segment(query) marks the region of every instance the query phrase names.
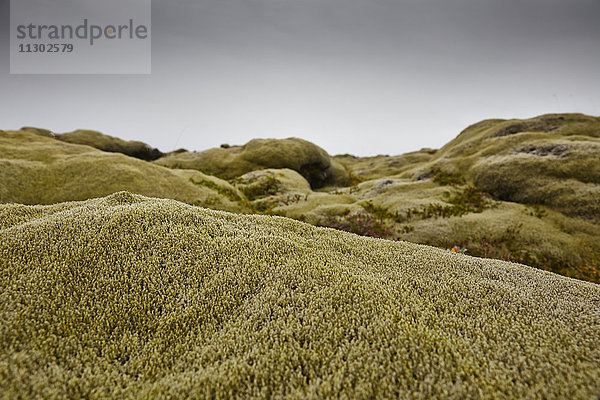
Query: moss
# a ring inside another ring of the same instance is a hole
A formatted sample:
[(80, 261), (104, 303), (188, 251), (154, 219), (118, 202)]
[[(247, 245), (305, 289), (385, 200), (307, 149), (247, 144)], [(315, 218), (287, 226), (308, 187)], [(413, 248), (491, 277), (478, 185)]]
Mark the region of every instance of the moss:
[(458, 216), (470, 213), (481, 213), (486, 209), (494, 206), (494, 204), (487, 193), (480, 190), (472, 186), (467, 186), (457, 193), (453, 194), (445, 193), (447, 202), (453, 205), (452, 211), (451, 213)]
[(525, 264), (564, 275), (595, 282), (600, 282), (600, 270), (596, 262), (595, 265), (589, 264), (578, 265), (571, 260), (562, 256), (549, 253), (543, 253), (533, 248), (524, 248), (520, 236), (524, 227), (524, 223), (515, 223), (506, 227), (503, 234), (498, 238), (481, 238), (477, 243), (470, 240), (463, 243), (457, 247), (462, 248), (465, 253), (478, 257), (493, 258), (513, 262)]
[(150, 199), (125, 192), (99, 199), (44, 207), (0, 205), (0, 340), (0, 391), (8, 398), (348, 398), (593, 398), (600, 389), (600, 351), (596, 342), (600, 334), (600, 287), (521, 265), (466, 256), (424, 246), (367, 238), (275, 217), (243, 216), (193, 207), (170, 200)]
[(393, 156), (385, 156), (381, 155), (373, 157), (357, 157), (349, 155), (343, 155), (334, 157), (334, 159), (342, 164), (347, 169), (349, 173), (360, 180), (364, 181), (383, 178), (397, 175), (412, 169), (417, 166), (432, 160), (432, 156), (437, 152), (435, 150), (427, 149), (422, 150), (401, 155)]
[(420, 207), (408, 208), (404, 214), (397, 211), (392, 212), (384, 207), (376, 205), (372, 201), (368, 201), (361, 203), (362, 207), (369, 213), (381, 220), (390, 220), (399, 223), (410, 221), (416, 218), (426, 219), (431, 218), (446, 218), (465, 215), (471, 213), (481, 213), (486, 209), (494, 206), (494, 204), (486, 193), (479, 190), (471, 186), (467, 186), (456, 193), (451, 195), (448, 191), (444, 193), (444, 200), (450, 205), (446, 205), (439, 203), (430, 203)]
[(223, 196), (233, 201), (241, 200), (240, 196), (236, 192), (230, 188), (224, 187), (219, 185), (211, 180), (205, 180), (197, 181), (192, 178), (189, 179), (192, 183), (206, 187), (217, 192)]
[(349, 185), (351, 186), (355, 186), (365, 181), (366, 180), (365, 178), (354, 174), (355, 173), (349, 172)]
[(546, 210), (542, 207), (538, 205), (534, 205), (530, 207), (528, 211), (529, 215), (534, 216), (535, 216), (540, 219), (544, 217), (548, 214)]
[(597, 161), (591, 161), (600, 157), (600, 146), (597, 151), (577, 160), (539, 160), (532, 156), (522, 156), (518, 155), (501, 158), (490, 158), (476, 164), (473, 169), (475, 185), (491, 193), (498, 199), (530, 204), (544, 205), (558, 210), (570, 216), (579, 216), (592, 219), (600, 217), (600, 205), (597, 200), (600, 193), (600, 172)]
[(244, 185), (239, 185), (242, 181), (238, 179), (236, 182), (234, 179), (234, 183), (238, 183), (239, 187), (249, 200), (253, 200), (271, 196), (275, 195), (279, 190), (279, 181), (272, 175), (261, 176), (262, 179), (256, 179), (252, 178), (247, 180)]
[(305, 177), (314, 189), (328, 185), (347, 184), (348, 176), (344, 168), (336, 162), (321, 148), (307, 141), (296, 138), (287, 139), (254, 139), (243, 146), (232, 146), (228, 148), (219, 148), (211, 149), (201, 152), (192, 152), (173, 154), (156, 161), (161, 165), (173, 168), (185, 168), (208, 171), (224, 179), (231, 179), (259, 169), (292, 169)]
[(74, 144), (87, 145), (103, 151), (121, 153), (133, 157), (148, 161), (155, 160), (165, 155), (157, 149), (152, 147), (145, 143), (137, 141), (125, 141), (121, 139), (103, 134), (97, 131), (85, 130), (77, 130), (72, 132), (54, 135), (57, 139), (65, 142)]
[(425, 171), (441, 171), (444, 175), (437, 179), (441, 183), (448, 183), (448, 175), (456, 176), (501, 200), (521, 203), (542, 205), (561, 212), (570, 217), (581, 217), (595, 220), (600, 214), (598, 201), (600, 178), (600, 165), (597, 161), (600, 155), (600, 118), (576, 114), (550, 114), (523, 120), (493, 120), (483, 121), (466, 129), (456, 138), (442, 148), (433, 158), (431, 162), (413, 171), (412, 178), (417, 177)]
[(397, 222), (405, 222), (406, 220), (402, 215), (397, 212), (392, 213), (387, 209), (381, 206), (376, 205), (371, 201), (367, 201), (361, 204), (364, 209), (369, 213), (373, 215), (380, 220), (384, 220), (388, 219)]
[(349, 209), (346, 209), (342, 215), (336, 215), (326, 216), (318, 221), (316, 224), (318, 226), (327, 227), (364, 236), (379, 238), (387, 238), (392, 237), (393, 233), (386, 221), (371, 214), (362, 212), (351, 214)]
[(23, 131), (30, 132), (35, 134), (38, 135), (51, 138), (56, 138), (56, 135), (52, 132), (50, 130), (32, 127), (24, 127), (20, 129)]
[(468, 249), (468, 254), (478, 256), (518, 262), (565, 275), (598, 283), (600, 252), (596, 238), (600, 233), (600, 229), (588, 221), (568, 218), (548, 209), (544, 209), (545, 213), (540, 219), (529, 207), (511, 203), (499, 203), (493, 208), (489, 208), (480, 213), (472, 213), (459, 217), (452, 217), (444, 219), (417, 219), (410, 222), (414, 227), (412, 232), (398, 234), (403, 239), (445, 248), (457, 247)]
[[(0, 140), (0, 201), (14, 201), (31, 204), (83, 199), (101, 196), (123, 189), (142, 194), (173, 198), (193, 204), (244, 213), (279, 214), (318, 224), (338, 225), (359, 233), (367, 230), (351, 228), (372, 217), (381, 224), (378, 235), (448, 248), (468, 245), (473, 254), (514, 260), (582, 279), (595, 279), (600, 253), (599, 207), (600, 187), (600, 118), (574, 114), (552, 114), (524, 120), (488, 120), (472, 125), (439, 151), (426, 149), (402, 155), (367, 157), (341, 156), (329, 157), (323, 149), (300, 139), (272, 140), (254, 140), (243, 146), (232, 146), (200, 153), (174, 152), (158, 163), (181, 168), (192, 167), (197, 170), (159, 168), (122, 156), (117, 157), (82, 146), (73, 146), (51, 139), (53, 135), (36, 128), (27, 128), (10, 146)], [(509, 249), (503, 236), (507, 226), (525, 224)], [(233, 174), (242, 174), (230, 182), (208, 174)], [(291, 168), (266, 168), (265, 165), (286, 165)], [(189, 178), (196, 182), (210, 181), (214, 183), (194, 185)], [(309, 177), (310, 183), (298, 171)]]
[[(41, 136), (26, 130), (0, 134), (0, 202), (11, 202), (27, 204), (48, 204), (93, 198), (124, 190), (140, 194), (172, 198), (192, 204), (215, 206), (214, 198), (215, 192), (207, 187), (193, 184), (191, 180), (198, 181), (219, 180), (204, 175), (197, 171), (181, 170), (173, 170), (117, 153), (102, 152), (88, 146), (65, 143), (48, 137)], [(218, 207), (233, 211), (241, 210), (240, 206), (224, 196), (224, 192), (216, 194), (224, 200), (218, 202)], [(225, 181), (221, 181), (217, 186), (236, 190)]]
[[(386, 208), (369, 201), (360, 203), (365, 212), (352, 213), (346, 208), (342, 214), (327, 216), (317, 222), (317, 226), (325, 226), (362, 235), (374, 237), (392, 239), (396, 237), (396, 232), (393, 224), (400, 224), (418, 219), (441, 218), (446, 218), (465, 215), (471, 213), (482, 213), (485, 209), (495, 206), (486, 194), (475, 188), (468, 186), (453, 195), (446, 192), (446, 201), (451, 205), (446, 205), (435, 203), (428, 204), (419, 208), (408, 209), (405, 215), (397, 211), (393, 212)], [(414, 225), (406, 224), (399, 228), (400, 233), (411, 233), (414, 229)]]
[(430, 173), (431, 178), (432, 177), (433, 181), (441, 185), (463, 185), (466, 183), (464, 177), (458, 174), (450, 174), (445, 172), (438, 168), (434, 168)]

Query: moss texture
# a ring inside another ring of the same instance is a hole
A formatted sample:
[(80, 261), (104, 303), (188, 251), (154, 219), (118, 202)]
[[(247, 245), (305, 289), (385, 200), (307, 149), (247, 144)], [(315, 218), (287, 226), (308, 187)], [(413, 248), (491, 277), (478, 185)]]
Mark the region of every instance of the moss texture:
[(225, 179), (231, 179), (255, 170), (271, 168), (276, 169), (292, 169), (299, 173), (307, 179), (313, 188), (317, 188), (330, 185), (346, 185), (349, 181), (349, 176), (345, 168), (339, 163), (331, 158), (326, 151), (310, 142), (296, 138), (286, 139), (255, 139), (242, 146), (233, 146), (216, 148), (200, 152), (181, 152), (169, 155), (157, 161), (158, 164), (173, 168), (197, 169), (204, 172), (208, 172)]
[(96, 148), (103, 151), (121, 153), (133, 157), (149, 161), (155, 160), (165, 155), (157, 149), (152, 147), (145, 143), (137, 141), (125, 141), (121, 139), (103, 134), (99, 132), (90, 130), (75, 130), (77, 131), (60, 134), (54, 134), (57, 139), (68, 143), (86, 145)]
[(393, 176), (412, 169), (421, 164), (431, 161), (437, 150), (427, 149), (422, 150), (405, 154), (392, 156), (381, 155), (373, 157), (357, 157), (350, 155), (341, 155), (333, 157), (348, 169), (353, 177), (359, 181), (363, 181), (383, 178)]
[[(515, 261), (580, 279), (600, 283), (600, 118), (576, 114), (551, 114), (523, 120), (486, 120), (470, 126), (439, 150), (426, 149), (402, 155), (361, 158), (348, 155), (331, 157), (320, 147), (300, 139), (254, 140), (243, 146), (227, 146), (198, 153), (176, 151), (152, 163), (132, 159), (54, 140), (51, 132), (33, 127), (16, 134), (0, 133), (0, 201), (34, 204), (86, 199), (124, 190), (146, 195), (171, 198), (192, 204), (237, 212), (275, 214), (362, 234), (409, 241), (447, 248), (457, 248), (471, 255)], [(174, 169), (160, 168), (157, 163)]]
[[(88, 146), (65, 143), (27, 130), (8, 132), (0, 132), (0, 202), (6, 203), (10, 202), (26, 204), (49, 204), (66, 201), (81, 200), (103, 196), (124, 190), (152, 196), (171, 198), (193, 204), (208, 205), (214, 208), (236, 211), (243, 210), (238, 203), (222, 195), (223, 190), (238, 191), (227, 182), (214, 177), (209, 177), (197, 171), (173, 170), (120, 154), (100, 151)], [(199, 182), (210, 180), (215, 184), (213, 188), (194, 184), (191, 180)]]
[(47, 206), (0, 205), (0, 390), (6, 398), (443, 398), (593, 398), (600, 393), (600, 286), (516, 264), (479, 259), (425, 246), (367, 238), (278, 217), (244, 216), (198, 208), (171, 200), (152, 199), (121, 192), (105, 198)]
[[(367, 177), (355, 187), (337, 192), (355, 197), (358, 202), (368, 200), (380, 209), (386, 209), (389, 217), (384, 219), (395, 233), (388, 237), (447, 247), (464, 246), (469, 254), (518, 261), (582, 279), (600, 282), (600, 154), (600, 118), (576, 114), (549, 114), (526, 120), (486, 120), (467, 128), (456, 138), (438, 151), (425, 150), (400, 156), (361, 159), (349, 156), (337, 157), (353, 175)], [(472, 185), (496, 200), (497, 208), (456, 218), (436, 218), (436, 211), (450, 207), (449, 200)], [(395, 216), (428, 210), (434, 218), (399, 220)]]
[(455, 139), (441, 149), (426, 168), (440, 170), (448, 174), (460, 174), (477, 186), (503, 200), (521, 203), (546, 205), (570, 216), (600, 221), (600, 161), (600, 118), (576, 114), (550, 114), (526, 120), (494, 120), (484, 121), (468, 128)]

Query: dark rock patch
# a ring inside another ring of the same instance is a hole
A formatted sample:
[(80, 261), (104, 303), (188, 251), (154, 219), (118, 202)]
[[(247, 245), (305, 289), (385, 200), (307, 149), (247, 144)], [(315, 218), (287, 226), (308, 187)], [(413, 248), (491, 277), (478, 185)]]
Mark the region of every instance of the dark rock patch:
[(530, 144), (522, 147), (519, 151), (519, 153), (525, 153), (534, 155), (539, 156), (550, 156), (563, 157), (567, 156), (572, 152), (568, 145), (564, 144), (544, 144), (536, 145)]

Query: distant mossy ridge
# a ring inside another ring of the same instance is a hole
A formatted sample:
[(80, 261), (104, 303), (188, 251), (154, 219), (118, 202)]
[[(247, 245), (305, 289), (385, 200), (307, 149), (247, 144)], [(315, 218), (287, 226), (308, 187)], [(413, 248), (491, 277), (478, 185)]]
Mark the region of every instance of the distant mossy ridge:
[(199, 152), (179, 150), (164, 155), (144, 143), (125, 141), (93, 131), (81, 130), (60, 135), (40, 128), (24, 128), (18, 131), (0, 131), (0, 203), (49, 204), (100, 197), (124, 190), (144, 195), (178, 200), (189, 204), (240, 213), (278, 215), (361, 234), (461, 250), (467, 254), (519, 262), (579, 279), (600, 282), (600, 126), (600, 118), (578, 114), (549, 114), (522, 120), (485, 120), (470, 126), (439, 150), (425, 149), (401, 155), (366, 157), (347, 155), (331, 156), (322, 148), (299, 138), (277, 139), (254, 139), (241, 146), (231, 145)]

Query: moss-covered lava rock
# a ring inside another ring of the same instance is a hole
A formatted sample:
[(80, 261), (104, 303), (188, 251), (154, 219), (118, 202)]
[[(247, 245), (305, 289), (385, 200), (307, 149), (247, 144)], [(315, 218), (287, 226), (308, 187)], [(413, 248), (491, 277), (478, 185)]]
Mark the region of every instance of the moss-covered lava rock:
[(194, 169), (211, 173), (225, 179), (231, 179), (255, 170), (268, 168), (277, 169), (289, 168), (296, 171), (306, 178), (314, 189), (326, 186), (345, 185), (349, 183), (349, 176), (345, 168), (339, 163), (328, 155), (326, 151), (312, 143), (298, 138), (289, 138), (287, 139), (254, 139), (242, 146), (232, 146), (215, 148), (200, 152), (181, 152), (169, 155), (158, 160), (158, 164), (173, 168)]

